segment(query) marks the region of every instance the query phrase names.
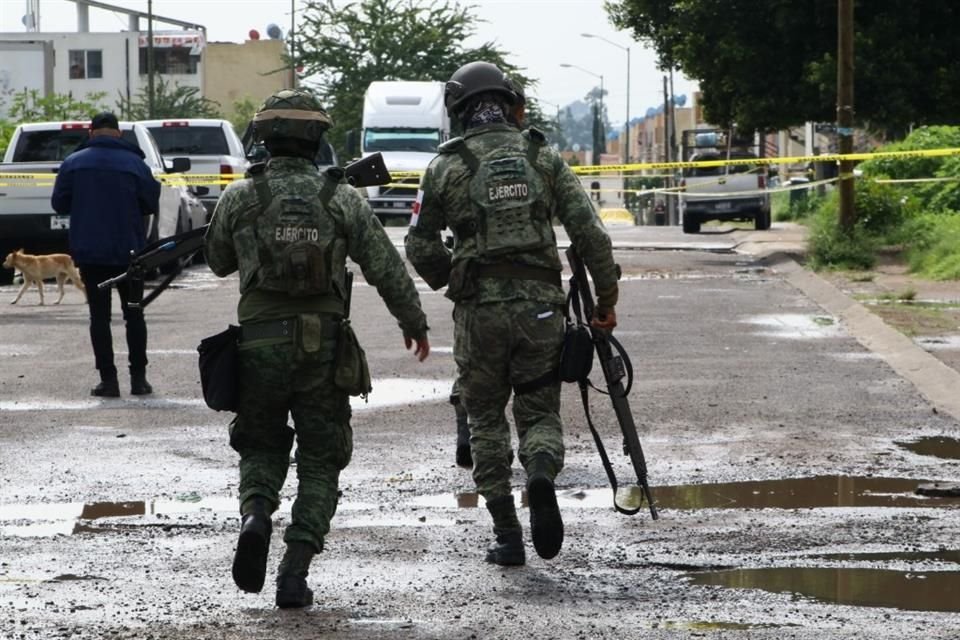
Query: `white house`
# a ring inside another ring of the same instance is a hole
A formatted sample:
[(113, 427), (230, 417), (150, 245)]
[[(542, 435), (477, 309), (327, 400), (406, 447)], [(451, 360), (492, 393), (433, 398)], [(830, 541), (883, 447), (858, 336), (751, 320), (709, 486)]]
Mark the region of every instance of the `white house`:
[[(39, 89), (42, 96), (50, 93), (71, 94), (79, 100), (94, 92), (106, 92), (104, 102), (112, 108), (123, 98), (130, 99), (148, 85), (147, 69), (148, 37), (146, 32), (125, 31), (108, 33), (80, 32), (52, 33), (35, 32), (21, 33), (0, 33), (0, 50), (3, 54), (5, 73), (0, 75), (0, 97), (9, 99), (9, 94), (27, 89)], [(154, 68), (166, 82), (199, 88), (203, 86), (202, 53), (206, 42), (203, 31), (153, 31)], [(36, 72), (40, 63), (44, 71), (43, 75)], [(0, 117), (6, 111), (0, 104)]]

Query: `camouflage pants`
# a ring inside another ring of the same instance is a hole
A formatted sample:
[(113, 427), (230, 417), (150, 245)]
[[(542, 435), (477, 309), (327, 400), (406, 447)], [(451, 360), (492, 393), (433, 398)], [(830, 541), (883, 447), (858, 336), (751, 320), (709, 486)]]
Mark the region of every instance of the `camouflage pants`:
[[(455, 336), (454, 355), (460, 371), (461, 396), (471, 420), (471, 446), (474, 462), (473, 476), (479, 493), (487, 500), (509, 494), (511, 490), (511, 436), (505, 410), (514, 386), (535, 380), (558, 367), (564, 332), (562, 306), (547, 303), (520, 300), (500, 303), (475, 304), (459, 303), (455, 310)], [(563, 463), (564, 449), (559, 411), (560, 399), (560, 382), (555, 380), (530, 392), (515, 394), (513, 400), (513, 415), (517, 430), (519, 459), (524, 466), (534, 454), (546, 454), (554, 459), (558, 473)]]
[[(318, 353), (305, 354), (291, 342), (255, 347), (256, 342), (242, 345), (240, 353), (240, 398), (238, 412), (230, 427), (230, 444), (240, 455), (240, 503), (253, 496), (264, 496), (276, 507), (287, 475), (294, 437), (297, 443), (296, 466), (298, 481), (297, 495), (292, 507), (291, 522), (284, 533), (284, 541), (303, 541), (321, 550), (337, 506), (339, 473), (347, 466), (352, 454), (352, 435), (349, 398), (332, 384), (335, 339), (325, 340)], [(294, 428), (287, 426), (288, 414), (292, 416)]]

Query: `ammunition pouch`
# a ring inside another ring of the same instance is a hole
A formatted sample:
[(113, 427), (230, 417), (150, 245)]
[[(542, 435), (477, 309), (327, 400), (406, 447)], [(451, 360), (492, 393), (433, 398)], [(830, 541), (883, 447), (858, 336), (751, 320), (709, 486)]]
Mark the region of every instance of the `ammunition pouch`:
[(339, 325), (339, 334), (334, 367), (334, 383), (336, 387), (349, 395), (366, 397), (372, 389), (370, 374), (365, 353), (358, 340), (348, 319), (344, 318)]
[(241, 331), (239, 326), (231, 325), (225, 331), (203, 339), (197, 349), (199, 354), (199, 369), (203, 396), (208, 407), (217, 411), (236, 411), (238, 406), (238, 347)]
[(477, 291), (475, 272), (475, 262), (471, 259), (465, 259), (454, 264), (449, 274), (446, 296), (455, 302), (459, 302), (470, 298), (476, 295)]

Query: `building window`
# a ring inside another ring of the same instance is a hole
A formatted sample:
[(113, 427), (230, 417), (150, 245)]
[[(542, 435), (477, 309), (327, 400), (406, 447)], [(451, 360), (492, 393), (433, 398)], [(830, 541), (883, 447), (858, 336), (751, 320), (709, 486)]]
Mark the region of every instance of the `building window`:
[(69, 79), (95, 79), (103, 77), (102, 58), (102, 50), (69, 50)]
[[(154, 47), (154, 67), (157, 74), (182, 74), (193, 75), (197, 74), (201, 55), (191, 55), (189, 47), (174, 47), (168, 48)], [(139, 51), (139, 71), (141, 75), (147, 75), (147, 47), (141, 47)]]

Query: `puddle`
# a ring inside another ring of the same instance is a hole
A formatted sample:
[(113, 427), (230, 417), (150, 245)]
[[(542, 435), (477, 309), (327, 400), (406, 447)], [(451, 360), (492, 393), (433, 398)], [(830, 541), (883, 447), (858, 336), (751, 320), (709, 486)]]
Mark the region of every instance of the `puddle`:
[(763, 568), (717, 571), (685, 575), (694, 585), (711, 585), (739, 589), (759, 589), (774, 593), (790, 593), (796, 598), (804, 598), (823, 603), (871, 607), (886, 607), (904, 610), (954, 612), (960, 610), (960, 571), (899, 571), (880, 569), (821, 568)]
[(933, 337), (927, 336), (919, 336), (914, 338), (915, 342), (924, 349), (929, 351), (944, 350), (960, 350), (960, 336), (956, 335), (946, 335)]
[[(201, 512), (213, 512), (227, 516), (238, 516), (238, 503), (236, 497), (202, 497), (191, 494), (185, 494), (177, 499), (165, 498), (145, 501), (101, 502), (90, 503), (74, 502), (67, 503), (7, 504), (0, 505), (0, 534), (21, 537), (47, 537), (80, 533), (104, 533), (137, 526), (159, 526), (175, 528), (185, 526), (181, 523), (171, 523), (169, 517)], [(141, 522), (137, 525), (133, 523), (91, 525), (96, 521), (115, 518), (134, 518), (143, 516), (159, 516), (159, 520), (146, 524)], [(345, 512), (377, 509), (378, 504), (342, 501), (337, 505), (338, 512)], [(289, 514), (291, 502), (282, 502), (277, 512)]]
[(947, 459), (960, 459), (960, 440), (947, 437), (937, 436), (923, 438), (910, 442), (895, 442), (895, 444), (916, 454)]
[(948, 562), (960, 564), (960, 550), (949, 550), (944, 549), (933, 551), (894, 551), (890, 552), (821, 554), (812, 557), (824, 559), (855, 562), (860, 561), (866, 562), (899, 561), (909, 562), (930, 561)]
[[(836, 476), (817, 476), (813, 477), (727, 483), (661, 486), (652, 485), (651, 490), (658, 508), (682, 510), (717, 508), (759, 509), (766, 508), (792, 509), (843, 507), (940, 507), (960, 505), (960, 500), (940, 497), (926, 497), (915, 494), (916, 489), (928, 481), (916, 479)], [(562, 508), (612, 508), (612, 495), (609, 489), (598, 489), (557, 491), (558, 502)], [(474, 492), (423, 496), (412, 498), (411, 503), (418, 506), (441, 508), (476, 508), (484, 501)], [(639, 494), (639, 487), (633, 486), (621, 489), (631, 494), (617, 496), (622, 502), (636, 501), (632, 494)], [(519, 492), (514, 495), (525, 506), (525, 493)]]
[[(377, 378), (372, 381), (373, 390), (366, 401), (357, 397), (350, 397), (351, 408), (353, 412), (448, 399), (454, 379), (439, 379)], [(100, 399), (66, 400), (54, 398), (30, 398), (0, 401), (0, 411), (79, 411), (106, 408), (140, 408), (159, 409), (206, 408), (203, 398), (166, 398), (162, 397), (138, 398), (124, 396), (119, 399)]]
[(750, 317), (740, 322), (757, 326), (759, 330), (754, 334), (764, 336), (788, 339), (814, 339), (843, 336), (843, 332), (837, 324), (835, 319), (829, 316), (812, 316), (800, 314), (769, 314)]

